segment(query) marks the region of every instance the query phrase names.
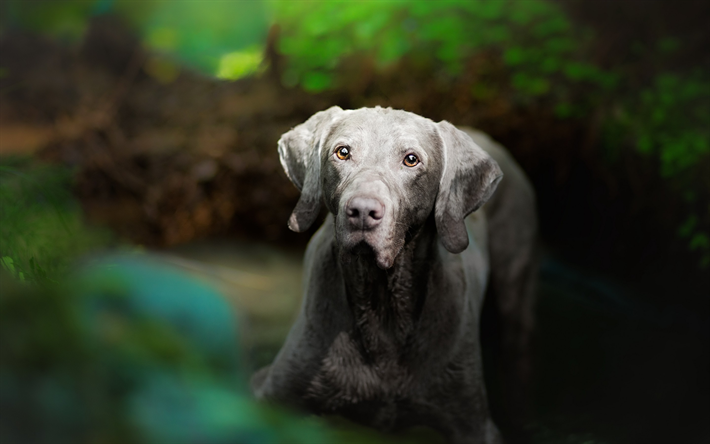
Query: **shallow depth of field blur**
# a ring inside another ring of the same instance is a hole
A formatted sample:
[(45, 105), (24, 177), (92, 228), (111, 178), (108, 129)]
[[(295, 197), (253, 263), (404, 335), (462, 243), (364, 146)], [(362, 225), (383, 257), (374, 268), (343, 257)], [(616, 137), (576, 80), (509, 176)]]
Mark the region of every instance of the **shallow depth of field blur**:
[[(290, 233), (285, 224), (299, 194), (281, 170), (275, 146), (281, 134), (327, 107), (388, 106), (481, 129), (508, 147), (536, 186), (544, 252), (538, 289), (534, 418), (527, 428), (534, 443), (697, 443), (710, 441), (710, 126), (710, 3), (701, 1), (627, 0), (614, 2), (531, 0), (412, 2), (249, 1), (3, 0), (0, 6), (0, 441), (4, 443), (104, 442), (236, 443), (353, 442), (410, 443), (437, 441), (435, 432), (416, 430), (394, 436), (378, 434), (338, 418), (305, 418), (278, 406), (256, 405), (246, 389), (249, 374), (275, 357), (300, 304), (301, 257), (310, 235)], [(498, 379), (489, 370), (490, 401), (496, 414)]]

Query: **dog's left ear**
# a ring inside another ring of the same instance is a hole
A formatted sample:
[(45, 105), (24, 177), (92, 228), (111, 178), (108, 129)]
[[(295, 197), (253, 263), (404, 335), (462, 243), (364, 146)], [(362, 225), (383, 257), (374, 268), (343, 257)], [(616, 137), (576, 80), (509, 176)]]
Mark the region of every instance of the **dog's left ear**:
[(435, 206), (435, 220), (440, 239), (446, 249), (453, 253), (459, 253), (466, 249), (469, 243), (468, 235), (464, 221), (465, 217), (479, 208), (491, 197), (503, 175), (499, 165), (465, 133), (446, 121), (437, 123), (437, 128), (443, 143), (443, 170)]
[(302, 232), (308, 229), (315, 221), (319, 214), (321, 203), (320, 172), (320, 155), (323, 139), (331, 125), (339, 115), (345, 112), (340, 107), (334, 106), (326, 110), (316, 113), (304, 123), (297, 126), (283, 135), (278, 142), (278, 149), (281, 163), (287, 175), (292, 182), (301, 192), (300, 198), (289, 219), (288, 225), (290, 229), (296, 232)]

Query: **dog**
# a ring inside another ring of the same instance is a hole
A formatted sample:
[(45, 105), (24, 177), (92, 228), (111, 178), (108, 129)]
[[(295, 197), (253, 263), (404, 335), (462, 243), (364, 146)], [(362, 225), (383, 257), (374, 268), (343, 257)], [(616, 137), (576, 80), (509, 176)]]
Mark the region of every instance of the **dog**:
[(252, 390), (257, 398), (283, 403), (319, 414), (337, 414), (386, 432), (421, 424), (439, 431), (451, 443), (499, 443), (503, 440), (490, 414), (484, 381), (479, 336), (479, 319), (487, 287), (491, 286), (503, 331), (500, 337), (505, 349), (517, 356), (513, 372), (523, 381), (529, 370), (528, 344), (533, 325), (532, 310), (536, 224), (534, 192), (522, 171), (505, 150), (479, 131), (458, 129), (446, 121), (436, 122), (406, 111), (378, 107), (349, 110), (333, 107), (318, 113), (283, 135), (277, 144), (282, 167), (302, 194), (287, 224), (296, 232), (304, 232), (318, 219), (323, 203), (330, 213), (307, 247), (304, 262), (303, 306), (275, 361), (252, 376)]

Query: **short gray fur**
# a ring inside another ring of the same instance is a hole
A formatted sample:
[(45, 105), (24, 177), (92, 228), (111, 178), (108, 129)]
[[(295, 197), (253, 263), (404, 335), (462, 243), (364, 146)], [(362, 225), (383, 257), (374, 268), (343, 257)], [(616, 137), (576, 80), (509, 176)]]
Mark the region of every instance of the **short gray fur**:
[[(445, 121), (438, 123), (408, 112), (377, 107), (346, 111), (334, 106), (284, 134), (279, 141), (280, 160), (288, 176), (302, 193), (288, 224), (294, 231), (304, 231), (314, 223), (324, 203), (330, 214), (310, 242), (305, 255), (304, 296), (301, 311), (274, 363), (253, 375), (252, 386), (256, 397), (292, 405), (316, 413), (338, 414), (385, 431), (423, 424), (438, 430), (452, 443), (496, 443), (503, 442), (488, 410), (479, 343), (479, 319), (489, 276), (504, 320), (514, 326), (504, 340), (525, 349), (532, 326), (532, 272), (536, 227), (533, 191), (522, 172), (504, 150), (478, 131), (461, 131)], [(374, 229), (359, 229), (350, 224), (344, 210), (354, 197), (376, 198), (384, 207), (384, 216)], [(403, 164), (404, 156), (413, 153), (421, 160), (414, 168)], [(351, 156), (343, 161), (334, 154), (339, 146), (347, 146)]]

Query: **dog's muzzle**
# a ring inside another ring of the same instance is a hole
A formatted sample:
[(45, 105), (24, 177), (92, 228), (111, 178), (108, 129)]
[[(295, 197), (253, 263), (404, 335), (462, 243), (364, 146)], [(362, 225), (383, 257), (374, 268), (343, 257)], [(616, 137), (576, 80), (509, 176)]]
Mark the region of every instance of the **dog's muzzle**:
[(360, 247), (368, 247), (374, 254), (378, 266), (383, 269), (390, 268), (401, 247), (397, 241), (405, 235), (396, 231), (400, 224), (395, 224), (396, 216), (397, 202), (392, 199), (390, 191), (383, 181), (377, 176), (362, 176), (350, 183), (342, 198), (340, 210), (337, 215), (336, 224), (336, 238), (342, 250), (363, 257), (363, 251)]

